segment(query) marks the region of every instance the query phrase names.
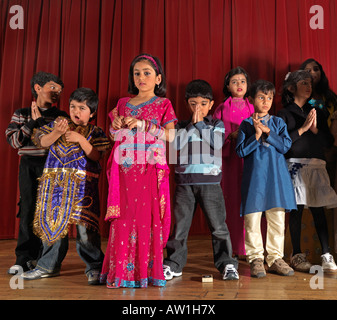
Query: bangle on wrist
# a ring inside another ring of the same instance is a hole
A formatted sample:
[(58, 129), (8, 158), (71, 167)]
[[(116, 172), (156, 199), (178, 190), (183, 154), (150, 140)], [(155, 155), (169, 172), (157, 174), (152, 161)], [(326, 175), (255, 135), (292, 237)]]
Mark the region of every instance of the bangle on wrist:
[[(142, 123), (141, 124), (139, 127), (140, 132), (144, 132), (145, 128), (145, 120), (138, 120)], [(138, 128), (138, 123), (137, 126)]]
[(118, 130), (113, 129), (112, 125), (109, 130), (110, 133), (112, 134), (116, 134)]

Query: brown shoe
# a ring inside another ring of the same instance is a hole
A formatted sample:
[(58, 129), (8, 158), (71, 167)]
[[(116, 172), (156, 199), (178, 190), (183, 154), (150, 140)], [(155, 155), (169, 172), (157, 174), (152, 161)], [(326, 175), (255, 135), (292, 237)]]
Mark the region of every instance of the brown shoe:
[(302, 272), (309, 272), (311, 267), (312, 267), (312, 264), (309, 262), (308, 261), (306, 257), (306, 254), (302, 253), (297, 253), (299, 254), (296, 254), (290, 258), (290, 265), (294, 270)]
[(264, 262), (262, 259), (258, 258), (257, 258), (250, 263), (251, 277), (261, 278), (266, 276), (266, 272), (264, 266)]
[(284, 276), (290, 276), (294, 275), (294, 271), (283, 259), (279, 258), (280, 259), (275, 260), (271, 267), (268, 268), (268, 272), (273, 273), (275, 273)]

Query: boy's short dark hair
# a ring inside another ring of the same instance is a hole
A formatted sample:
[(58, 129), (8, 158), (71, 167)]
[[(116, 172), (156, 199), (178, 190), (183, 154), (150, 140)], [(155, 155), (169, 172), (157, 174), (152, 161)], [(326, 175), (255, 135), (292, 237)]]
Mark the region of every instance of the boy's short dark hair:
[(213, 93), (211, 85), (207, 82), (204, 80), (199, 79), (191, 81), (186, 87), (185, 92), (185, 97), (186, 101), (191, 98), (201, 97), (207, 99), (211, 101), (213, 100)]
[(88, 88), (79, 88), (72, 92), (69, 99), (69, 104), (74, 100), (78, 102), (86, 102), (86, 105), (89, 107), (91, 114), (97, 111), (99, 101), (97, 95), (92, 89)]
[(34, 88), (35, 84), (37, 84), (41, 86), (42, 87), (47, 83), (51, 81), (52, 81), (58, 84), (62, 87), (62, 90), (64, 88), (64, 84), (61, 79), (57, 76), (53, 74), (41, 71), (33, 75), (30, 82), (31, 88), (32, 93), (35, 99), (36, 99), (38, 95), (37, 94)]
[(265, 94), (267, 94), (270, 92), (272, 92), (273, 96), (275, 95), (275, 88), (274, 84), (268, 81), (264, 80), (259, 80), (257, 81), (251, 85), (249, 92), (249, 96), (254, 99), (255, 98), (257, 93), (260, 91)]

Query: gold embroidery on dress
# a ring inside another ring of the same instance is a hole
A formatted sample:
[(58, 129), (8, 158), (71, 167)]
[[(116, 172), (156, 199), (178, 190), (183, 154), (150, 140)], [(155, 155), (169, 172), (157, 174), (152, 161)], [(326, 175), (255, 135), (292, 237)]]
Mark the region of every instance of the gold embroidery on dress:
[[(84, 171), (77, 172), (77, 169), (54, 169), (50, 170), (45, 168), (42, 176), (39, 180), (39, 188), (33, 229), (35, 234), (41, 238), (42, 240), (51, 244), (67, 235), (69, 224), (83, 224), (94, 229), (98, 230), (99, 226), (98, 221), (94, 213), (86, 209), (92, 205), (93, 201), (92, 197), (85, 195), (82, 199), (78, 199), (76, 192), (78, 184), (82, 181), (87, 179)], [(62, 190), (61, 199), (61, 204), (52, 208), (52, 204), (55, 187), (60, 187)], [(87, 198), (90, 200), (88, 205), (80, 206), (80, 202)]]
[(159, 188), (162, 182), (165, 175), (165, 170), (161, 169), (159, 170), (158, 171), (158, 188)]
[(109, 206), (107, 209), (106, 219), (116, 218), (120, 217), (120, 208), (117, 204), (117, 206)]
[(161, 214), (161, 218), (162, 220), (165, 214), (166, 202), (166, 200), (165, 195), (162, 195), (160, 199), (160, 206)]

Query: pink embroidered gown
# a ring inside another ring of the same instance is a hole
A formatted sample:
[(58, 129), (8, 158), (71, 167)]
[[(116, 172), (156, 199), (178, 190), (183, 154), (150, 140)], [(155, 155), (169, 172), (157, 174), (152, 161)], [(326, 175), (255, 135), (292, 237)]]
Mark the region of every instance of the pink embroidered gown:
[(244, 228), (244, 222), (243, 217), (240, 216), (241, 194), (241, 182), (243, 166), (243, 159), (239, 158), (235, 151), (236, 143), (236, 139), (234, 140), (226, 139), (229, 135), (238, 129), (242, 121), (243, 120), (251, 116), (254, 111), (254, 107), (248, 101), (247, 99), (234, 98), (230, 97), (218, 106), (214, 113), (214, 118), (220, 119), (224, 122), (225, 128), (225, 142), (223, 147), (222, 178), (221, 186), (224, 194), (226, 209), (226, 221), (230, 233), (233, 251), (234, 255), (245, 255)]
[[(169, 169), (166, 159), (166, 142), (158, 139), (149, 133), (143, 133), (136, 130), (121, 129), (113, 132), (115, 136), (115, 143), (109, 159), (107, 171), (109, 186), (107, 213), (105, 219), (111, 221), (109, 238), (101, 275), (101, 282), (106, 282), (108, 287), (147, 287), (149, 283), (158, 286), (164, 286), (166, 282), (163, 273), (163, 251), (169, 235), (171, 219), (170, 210), (169, 175)], [(117, 115), (129, 116), (150, 121), (155, 124), (165, 127), (169, 122), (176, 122), (176, 117), (171, 102), (165, 98), (154, 97), (148, 101), (136, 106), (129, 103), (130, 98), (126, 97), (119, 100), (116, 108), (108, 114), (112, 122)]]

